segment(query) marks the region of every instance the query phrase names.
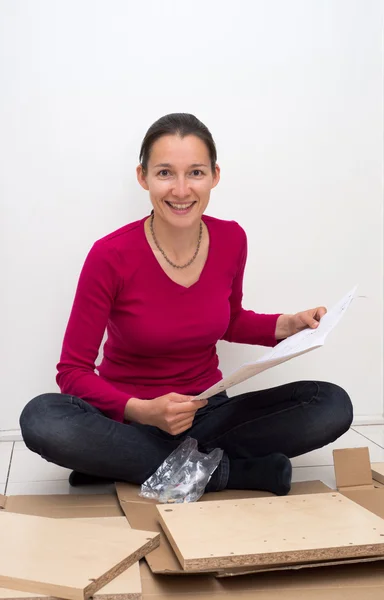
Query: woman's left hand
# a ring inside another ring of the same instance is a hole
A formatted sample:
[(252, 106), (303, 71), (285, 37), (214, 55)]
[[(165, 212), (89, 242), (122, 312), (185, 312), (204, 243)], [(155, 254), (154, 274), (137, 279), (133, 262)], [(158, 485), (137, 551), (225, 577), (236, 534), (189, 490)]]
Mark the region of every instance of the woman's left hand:
[(284, 314), (279, 317), (276, 324), (275, 338), (278, 340), (284, 339), (307, 328), (316, 329), (318, 326), (321, 318), (326, 314), (327, 310), (325, 307), (318, 307), (290, 315)]

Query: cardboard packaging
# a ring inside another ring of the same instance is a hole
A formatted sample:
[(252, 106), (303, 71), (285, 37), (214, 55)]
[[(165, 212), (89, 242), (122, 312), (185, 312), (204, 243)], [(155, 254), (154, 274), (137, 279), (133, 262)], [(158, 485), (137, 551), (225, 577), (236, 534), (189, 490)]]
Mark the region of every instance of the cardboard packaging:
[(373, 473), (370, 461), (368, 448), (354, 448), (352, 449), (339, 449), (333, 451), (334, 463), (337, 489), (340, 493), (371, 512), (384, 519), (384, 485), (378, 481), (373, 480)]
[[(351, 565), (287, 570), (218, 579), (211, 574), (197, 575), (164, 575), (172, 557), (166, 550), (166, 538), (162, 537), (162, 546), (150, 554), (158, 553), (155, 563), (159, 569), (163, 560), (163, 574), (159, 575), (152, 573), (146, 562), (141, 560), (140, 567), (143, 600), (217, 600), (221, 598), (228, 600), (343, 600), (380, 600), (384, 598), (384, 564), (380, 562)], [(109, 517), (122, 515), (117, 498), (113, 495), (101, 496), (71, 496), (22, 496), (0, 497), (0, 506), (9, 511), (61, 518), (102, 516)], [(347, 481), (353, 488), (357, 482), (358, 490), (338, 489), (345, 495), (355, 494), (353, 500), (384, 518), (384, 501), (381, 491), (384, 487), (377, 480), (367, 479), (359, 479), (355, 475), (358, 471), (361, 454), (358, 450), (347, 450), (348, 460), (357, 465), (355, 470), (351, 470), (352, 479)], [(136, 528), (156, 531), (155, 506), (153, 502), (138, 497), (139, 487), (126, 484), (117, 484), (121, 506), (128, 514), (128, 521), (138, 521), (141, 525)], [(333, 491), (320, 482), (309, 482), (302, 484), (294, 484), (293, 493), (316, 493)], [(227, 491), (222, 493), (221, 499), (268, 496), (263, 493)], [(218, 499), (218, 494), (206, 494), (201, 501)], [(361, 489), (360, 482), (371, 487)], [(178, 567), (177, 558), (173, 555)]]
[(375, 481), (384, 484), (384, 463), (373, 463), (372, 468), (372, 476)]
[(64, 494), (62, 495), (26, 495), (8, 496), (0, 495), (0, 509), (4, 509), (10, 512), (38, 516), (42, 516), (58, 518), (70, 518), (113, 517), (125, 516), (116, 494), (98, 495), (86, 495)]

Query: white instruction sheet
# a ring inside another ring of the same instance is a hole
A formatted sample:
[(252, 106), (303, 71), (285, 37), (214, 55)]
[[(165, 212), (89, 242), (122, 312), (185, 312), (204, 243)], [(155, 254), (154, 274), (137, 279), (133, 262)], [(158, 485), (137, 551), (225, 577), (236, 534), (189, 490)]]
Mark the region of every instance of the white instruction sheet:
[(235, 371), (229, 376), (224, 378), (216, 384), (194, 398), (196, 400), (207, 398), (232, 387), (266, 370), (324, 345), (327, 336), (338, 323), (349, 306), (357, 290), (357, 285), (332, 308), (322, 317), (317, 328), (313, 329), (308, 328), (283, 340), (276, 346), (255, 362), (245, 364)]

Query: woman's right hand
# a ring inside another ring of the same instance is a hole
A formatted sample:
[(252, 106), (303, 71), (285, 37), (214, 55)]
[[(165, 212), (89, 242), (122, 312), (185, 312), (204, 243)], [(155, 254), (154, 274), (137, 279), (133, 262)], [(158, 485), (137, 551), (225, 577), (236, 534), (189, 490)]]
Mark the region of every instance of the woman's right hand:
[(151, 400), (145, 400), (134, 398), (129, 399), (125, 408), (125, 420), (136, 422), (142, 424), (154, 426), (172, 435), (177, 435), (187, 430), (192, 426), (195, 414), (197, 410), (207, 405), (208, 400), (204, 400), (192, 401), (193, 396), (188, 396), (176, 393), (170, 393)]

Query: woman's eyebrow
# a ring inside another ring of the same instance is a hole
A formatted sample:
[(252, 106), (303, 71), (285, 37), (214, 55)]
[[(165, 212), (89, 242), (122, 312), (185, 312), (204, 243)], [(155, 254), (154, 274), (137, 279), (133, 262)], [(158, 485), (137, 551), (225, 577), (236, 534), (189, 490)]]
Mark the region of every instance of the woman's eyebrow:
[[(155, 164), (153, 168), (163, 167), (164, 168), (170, 168), (173, 166), (169, 163), (160, 163), (156, 165)], [(207, 167), (209, 166), (203, 163), (194, 163), (190, 165), (189, 168), (203, 167)]]

